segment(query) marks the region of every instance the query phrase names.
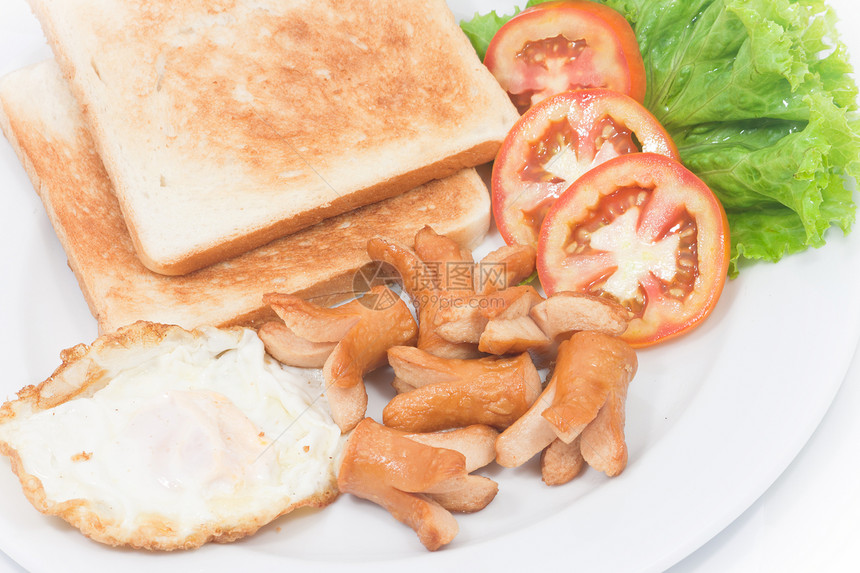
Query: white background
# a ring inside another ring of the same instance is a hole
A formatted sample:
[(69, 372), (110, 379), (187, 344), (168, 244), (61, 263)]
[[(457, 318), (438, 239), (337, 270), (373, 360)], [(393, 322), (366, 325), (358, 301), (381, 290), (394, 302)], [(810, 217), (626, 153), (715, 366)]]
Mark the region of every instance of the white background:
[[(860, 571), (860, 493), (860, 363), (856, 358), (847, 378), (821, 425), (788, 469), (760, 499), (723, 532), (671, 569), (671, 573), (712, 572), (799, 572), (814, 571), (839, 572)], [(38, 25), (23, 0), (0, 0), (0, 74), (47, 57), (49, 53), (45, 46), (15, 51), (15, 38), (39, 34)], [(842, 20), (840, 27), (856, 61), (860, 51), (856, 28), (860, 21), (860, 7), (851, 0), (832, 0)], [(16, 252), (17, 244), (4, 241), (0, 244), (2, 260), (29, 265), (26, 256)], [(7, 297), (2, 301), (4, 322), (0, 341), (5, 343), (19, 325), (5, 323), (5, 311), (19, 301)], [(76, 288), (74, 280), (64, 267), (64, 276), (47, 290)], [(21, 571), (20, 567), (4, 556), (0, 556), (0, 570)], [(810, 292), (808, 299), (796, 301), (798, 305), (815, 305), (815, 296), (827, 296), (826, 291)], [(80, 306), (62, 311), (77, 316), (86, 316), (86, 307)], [(32, 232), (48, 236), (51, 228), (43, 226)], [(3, 141), (3, 161), (12, 157)], [(44, 352), (51, 361), (55, 360), (55, 349)], [(33, 200), (30, 209), (41, 209), (38, 201)], [(49, 329), (50, 317), (40, 317)], [(33, 380), (32, 373), (27, 372), (26, 380)], [(13, 272), (7, 264), (3, 272)], [(0, 218), (0, 224), (9, 224), (5, 219)], [(8, 191), (0, 187), (0, 194)]]

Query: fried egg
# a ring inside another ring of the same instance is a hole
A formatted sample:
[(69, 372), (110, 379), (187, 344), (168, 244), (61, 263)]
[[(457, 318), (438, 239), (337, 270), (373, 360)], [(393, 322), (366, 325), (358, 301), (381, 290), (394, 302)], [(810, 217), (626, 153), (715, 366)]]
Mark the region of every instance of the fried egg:
[(196, 547), (208, 541), (230, 541), (251, 533), (280, 515), (303, 505), (324, 506), (336, 496), (336, 463), (343, 446), (341, 432), (331, 418), (318, 377), (308, 376), (306, 371), (284, 367), (268, 356), (255, 332), (248, 329), (202, 329), (191, 332), (172, 326), (139, 323), (98, 339), (91, 347), (81, 345), (63, 353), (63, 365), (40, 386), (26, 388), (0, 411), (0, 450), (9, 457), (29, 500), (43, 513), (60, 516), (92, 538), (108, 544), (165, 550)]

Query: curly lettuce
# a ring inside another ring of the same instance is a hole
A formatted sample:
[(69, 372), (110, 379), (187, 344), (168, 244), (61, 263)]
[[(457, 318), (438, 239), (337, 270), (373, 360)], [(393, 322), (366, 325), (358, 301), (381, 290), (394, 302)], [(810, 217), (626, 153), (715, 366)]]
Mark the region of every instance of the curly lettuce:
[[(685, 165), (705, 181), (721, 200), (728, 215), (732, 239), (732, 277), (746, 261), (779, 261), (784, 255), (823, 245), (826, 232), (834, 225), (846, 233), (852, 228), (856, 209), (850, 188), (860, 173), (860, 120), (857, 116), (857, 89), (844, 45), (837, 38), (834, 12), (821, 0), (601, 0), (625, 15), (636, 33), (647, 71), (648, 87), (645, 104), (673, 136)], [(490, 37), (509, 17), (493, 13), (462, 23), (482, 58)], [(531, 0), (528, 7), (546, 0)]]
[(520, 9), (516, 9), (511, 15), (499, 15), (496, 11), (492, 11), (486, 14), (475, 14), (471, 20), (461, 22), (460, 26), (466, 35), (470, 40), (478, 55), (483, 60), (490, 42), (498, 30), (508, 21), (514, 16), (519, 13)]

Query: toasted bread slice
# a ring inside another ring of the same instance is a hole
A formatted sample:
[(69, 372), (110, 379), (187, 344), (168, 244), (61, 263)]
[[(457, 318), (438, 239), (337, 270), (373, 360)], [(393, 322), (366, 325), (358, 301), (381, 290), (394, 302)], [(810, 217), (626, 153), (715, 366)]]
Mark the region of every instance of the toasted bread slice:
[(261, 299), (266, 292), (293, 293), (317, 300), (339, 301), (352, 296), (355, 272), (371, 261), (366, 254), (367, 239), (380, 233), (410, 244), (418, 230), (426, 224), (470, 247), (480, 241), (489, 226), (489, 198), (485, 185), (473, 169), (464, 170), (441, 181), (434, 181), (397, 197), (338, 216), (226, 262), (178, 278), (151, 273), (138, 260), (111, 185), (75, 102), (54, 62), (44, 62), (13, 73), (0, 80), (0, 123), (35, 185), (101, 331), (109, 331), (141, 319), (190, 327), (202, 325), (253, 325), (274, 316)]
[(354, 208), (400, 194), (423, 183), (491, 160), (518, 116), (509, 99), (478, 58), (443, 0), (377, 0), (371, 3), (330, 0), (217, 0), (111, 2), (107, 4), (86, 0), (31, 0), (62, 70), (86, 115), (86, 120), (115, 189), (138, 255), (147, 267), (162, 274), (183, 274), (225, 259)]

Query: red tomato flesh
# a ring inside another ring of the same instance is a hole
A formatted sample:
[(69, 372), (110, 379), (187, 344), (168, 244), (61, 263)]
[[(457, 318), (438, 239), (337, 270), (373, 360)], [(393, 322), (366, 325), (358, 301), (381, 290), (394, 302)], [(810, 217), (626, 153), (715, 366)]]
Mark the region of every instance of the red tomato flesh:
[(729, 262), (729, 232), (725, 213), (719, 201), (703, 182), (676, 161), (657, 154), (639, 153), (616, 158), (594, 169), (571, 185), (554, 204), (544, 220), (538, 245), (537, 270), (547, 295), (562, 291), (584, 292), (618, 300), (628, 311), (632, 321), (623, 337), (632, 346), (647, 346), (688, 331), (710, 314), (723, 289)]
[(525, 113), (508, 134), (495, 160), (491, 182), (494, 216), (500, 233), (509, 244), (518, 243), (535, 245), (543, 218), (557, 198), (579, 177), (594, 167), (617, 156), (642, 151), (660, 153), (677, 159), (677, 151), (671, 139), (659, 123), (644, 107), (628, 96), (608, 90), (580, 90), (557, 95), (545, 100)]
[(543, 3), (520, 13), (504, 25), (491, 40), (484, 62), (510, 96), (520, 113), (547, 97), (573, 89), (604, 88), (624, 93), (641, 102), (644, 98), (646, 89), (645, 70), (634, 32), (624, 17), (616, 11), (601, 4), (584, 0), (574, 0)]

